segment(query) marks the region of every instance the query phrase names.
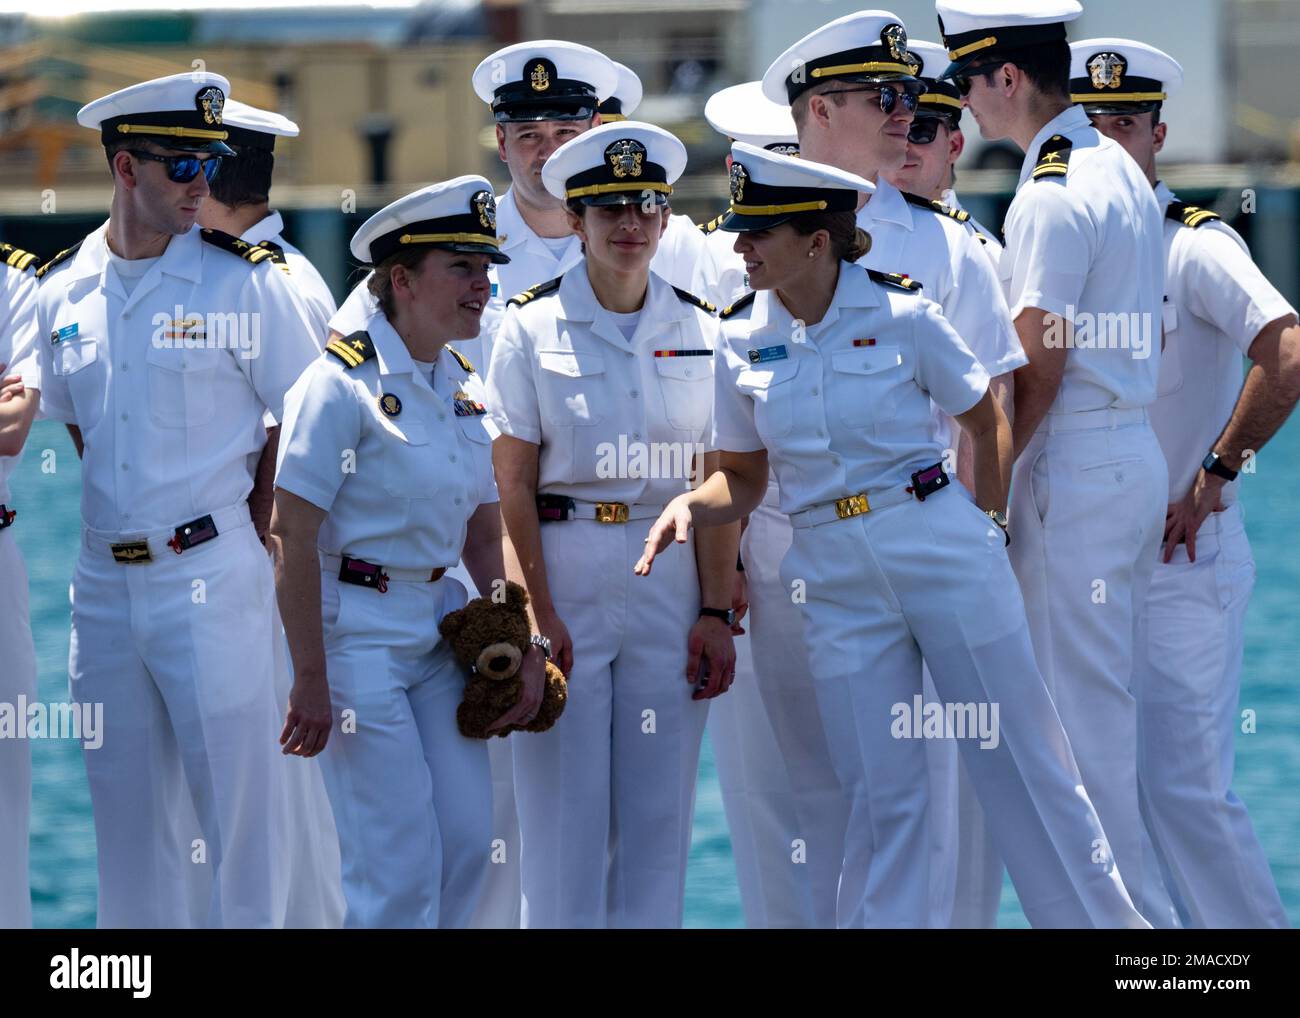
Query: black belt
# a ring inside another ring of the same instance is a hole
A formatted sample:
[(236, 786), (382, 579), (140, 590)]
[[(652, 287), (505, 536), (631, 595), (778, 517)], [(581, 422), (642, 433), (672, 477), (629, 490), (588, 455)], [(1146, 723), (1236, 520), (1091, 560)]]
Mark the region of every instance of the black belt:
[[(211, 515), (206, 515), (175, 527), (173, 535), (166, 543), (178, 555), (190, 548), (216, 538), (219, 534)], [(115, 561), (122, 564), (142, 564), (152, 561), (152, 556), (147, 539), (134, 541), (109, 544)]]
[(4, 504), (0, 502), (0, 531), (12, 525), (16, 517), (16, 511), (10, 509)]

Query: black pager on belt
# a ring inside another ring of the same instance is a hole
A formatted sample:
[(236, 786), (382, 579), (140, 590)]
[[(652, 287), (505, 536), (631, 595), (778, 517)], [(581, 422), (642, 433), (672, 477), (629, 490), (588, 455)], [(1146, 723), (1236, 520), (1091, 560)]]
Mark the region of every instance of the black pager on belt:
[(536, 501), (539, 521), (560, 521), (572, 519), (576, 508), (573, 499), (567, 496), (548, 494), (537, 494)]
[(211, 515), (207, 515), (175, 528), (173, 538), (166, 542), (178, 555), (192, 547), (218, 537), (218, 531)]
[(378, 589), (382, 592), (386, 589), (386, 579), (381, 566), (370, 563), (363, 560), (343, 556), (338, 577), (340, 581), (360, 586)]
[(911, 475), (912, 485), (912, 492), (919, 501), (924, 501), (926, 497), (949, 485), (950, 481), (943, 468), (942, 461), (926, 468), (919, 470)]

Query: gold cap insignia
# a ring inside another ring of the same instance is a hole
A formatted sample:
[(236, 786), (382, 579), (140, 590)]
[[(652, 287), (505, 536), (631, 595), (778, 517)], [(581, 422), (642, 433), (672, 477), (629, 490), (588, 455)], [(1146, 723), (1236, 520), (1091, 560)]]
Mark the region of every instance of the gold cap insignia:
[(473, 209), (477, 213), (480, 224), (486, 229), (495, 232), (496, 226), (496, 205), (494, 196), (491, 191), (481, 190), (473, 195), (471, 200)]
[(643, 171), (643, 162), (647, 153), (645, 146), (639, 142), (631, 139), (620, 139), (606, 148), (605, 153), (615, 177), (621, 179), (629, 176), (640, 177)]
[(738, 162), (733, 161), (729, 176), (729, 185), (732, 204), (739, 203), (743, 200), (744, 188), (748, 178), (745, 168)]
[(211, 125), (221, 125), (225, 98), (223, 91), (218, 86), (208, 86), (198, 92), (195, 98), (196, 107), (203, 115), (205, 123)]
[(539, 92), (544, 92), (548, 90), (550, 86), (550, 76), (546, 66), (540, 62), (534, 66), (530, 76), (530, 83), (533, 90)]
[(901, 63), (909, 62), (910, 58), (907, 49), (907, 38), (906, 31), (903, 25), (895, 23), (886, 26), (881, 32), (882, 45), (888, 48), (893, 59)]
[(1126, 69), (1126, 62), (1120, 54), (1112, 52), (1099, 52), (1089, 59), (1086, 66), (1090, 73), (1092, 85), (1097, 89), (1109, 88), (1116, 89), (1120, 88), (1122, 76)]

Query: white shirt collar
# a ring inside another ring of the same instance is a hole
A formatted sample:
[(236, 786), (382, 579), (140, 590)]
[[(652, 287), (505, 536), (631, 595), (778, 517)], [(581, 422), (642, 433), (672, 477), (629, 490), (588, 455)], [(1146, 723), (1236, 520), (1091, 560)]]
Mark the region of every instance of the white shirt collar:
[(1155, 185), (1154, 191), (1157, 202), (1161, 209), (1162, 215), (1170, 203), (1177, 200), (1176, 196), (1172, 191), (1162, 180), (1158, 180)]
[(284, 228), (282, 216), (278, 211), (272, 211), (265, 217), (247, 230), (241, 235), (242, 239), (254, 245), (264, 240), (275, 240), (282, 235)]
[[(859, 210), (858, 217), (860, 225), (874, 221), (890, 222), (911, 230), (913, 223), (911, 208), (899, 189), (890, 184), (881, 175), (877, 182), (876, 188), (865, 205)], [(869, 230), (869, 226), (864, 225), (864, 229)]]
[(1076, 133), (1082, 129), (1092, 127), (1087, 115), (1081, 106), (1072, 105), (1045, 124), (1037, 133), (1026, 150), (1019, 179), (1018, 186), (1023, 185), (1036, 165), (1042, 144), (1052, 135), (1059, 134), (1068, 136)]

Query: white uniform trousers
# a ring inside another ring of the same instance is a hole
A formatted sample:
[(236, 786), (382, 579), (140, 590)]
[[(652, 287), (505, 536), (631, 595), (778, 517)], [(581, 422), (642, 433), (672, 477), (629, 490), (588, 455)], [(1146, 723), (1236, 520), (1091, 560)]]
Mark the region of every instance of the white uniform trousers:
[[(32, 924), (28, 863), (31, 792), (31, 742), (25, 738), (0, 738), (0, 928), (29, 928)], [(37, 700), (36, 665), (28, 602), (28, 579), (24, 563), (11, 529), (0, 530), (0, 653), (5, 658), (0, 670), (0, 704), (9, 704), (14, 711), (16, 724), (25, 725), (27, 719), (18, 713), (19, 696), (25, 697), (29, 703)]]
[(1185, 545), (1177, 548), (1169, 564), (1157, 561), (1146, 603), (1147, 638), (1143, 668), (1137, 685), (1140, 741), (1139, 769), (1150, 831), (1173, 879), (1189, 926), (1204, 928), (1287, 928), (1287, 916), (1244, 804), (1232, 790), (1245, 617), (1254, 582), (1255, 567), (1239, 504), (1209, 515), (1196, 537), (1196, 562), (1188, 561)]
[(578, 520), (542, 524), (541, 533), (551, 598), (574, 643), (574, 657), (565, 712), (550, 732), (514, 735), (515, 785), (521, 834), (522, 922), (524, 927), (640, 928), (681, 926), (699, 754), (709, 702), (692, 700), (694, 687), (685, 677), (688, 632), (698, 616), (699, 598), (693, 541), (658, 558), (649, 578), (632, 574), (654, 519), (617, 524)]
[(1037, 660), (1073, 747), (1081, 774), (1110, 840), (1110, 849), (1139, 911), (1157, 928), (1178, 925), (1140, 814), (1137, 766), (1137, 705), (1132, 689), (1140, 617), (1162, 535), (1168, 487), (1165, 458), (1142, 410), (1122, 410), (1048, 416), (1015, 464), (1012, 491), (1010, 556), (1022, 591)]
[(971, 732), (958, 744), (987, 814), (996, 818), (995, 835), (1028, 919), (1039, 927), (1145, 927), (1103, 848), (1104, 838), (1055, 710), (1035, 666), (1020, 595), (1004, 551), (1001, 533), (956, 486), (920, 502), (910, 501), (847, 519), (795, 531), (794, 543), (780, 570), (785, 585), (803, 581), (808, 598), (802, 607), (818, 702), (836, 770), (851, 803), (838, 916), (869, 927), (924, 927), (931, 920), (931, 837), (925, 741), (901, 716), (922, 692), (922, 655), (929, 665), (937, 692), (946, 703), (984, 707), (986, 720), (992, 722), (991, 705), (997, 705), (996, 743)]
[(964, 763), (958, 757), (950, 793), (956, 802), (954, 808), (956, 857), (954, 865), (955, 886), (951, 911), (944, 925), (959, 929), (992, 929), (996, 927), (1002, 892), (1004, 867), (994, 840), (992, 824), (997, 821), (986, 817)]
[[(273, 583), (271, 565), (242, 505), (233, 511), (243, 523), (223, 526), (219, 537), (177, 555), (162, 546), (149, 563), (124, 565), (114, 561), (107, 542), (121, 538), (86, 530), (72, 588), (71, 698), (80, 704), (103, 704), (103, 745), (83, 748), (95, 819), (99, 871), (98, 924), (101, 928), (189, 926), (187, 867), (205, 865), (211, 868), (211, 897), (204, 925), (229, 928), (282, 926), (287, 877), (284, 862), (278, 735), (280, 729), (274, 684)], [(190, 798), (204, 838), (199, 845), (177, 845), (175, 819), (185, 796)]]
[(335, 722), (320, 760), (339, 836), (348, 928), (466, 928), (477, 907), (491, 852), (491, 780), (486, 744), (460, 735), (455, 717), (467, 676), (436, 629), (442, 617), (466, 604), (465, 586), (447, 576), (433, 583), (390, 580), (386, 593), (340, 582), (334, 572), (321, 572), (326, 665)]

